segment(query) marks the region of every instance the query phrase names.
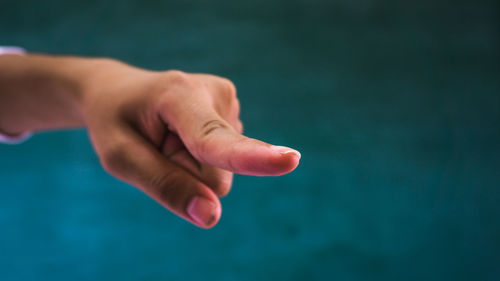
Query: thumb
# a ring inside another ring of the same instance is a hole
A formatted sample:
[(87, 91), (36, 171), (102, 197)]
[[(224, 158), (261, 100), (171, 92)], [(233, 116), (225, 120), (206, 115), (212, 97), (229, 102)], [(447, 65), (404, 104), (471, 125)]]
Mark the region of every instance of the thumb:
[(206, 105), (184, 99), (182, 104), (175, 107), (175, 114), (162, 113), (164, 121), (176, 130), (186, 147), (195, 158), (201, 162), (240, 174), (262, 176), (277, 176), (291, 172), (299, 165), (300, 153), (293, 149), (281, 146), (276, 146), (254, 139), (246, 137), (236, 132), (230, 124), (218, 115), (208, 103)]
[(116, 177), (137, 187), (172, 212), (198, 226), (204, 228), (211, 228), (217, 223), (221, 215), (221, 204), (215, 193), (208, 187), (164, 156), (151, 144), (130, 128), (124, 127), (110, 134), (105, 134), (103, 139), (96, 135), (91, 135), (93, 141), (97, 144), (97, 151), (106, 170)]

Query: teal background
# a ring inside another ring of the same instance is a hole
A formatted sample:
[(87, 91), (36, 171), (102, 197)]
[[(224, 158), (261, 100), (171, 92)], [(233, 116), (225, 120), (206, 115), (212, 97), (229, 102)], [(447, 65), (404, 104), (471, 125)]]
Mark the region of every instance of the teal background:
[(238, 88), (247, 135), (301, 150), (303, 156), (300, 167), (290, 175), (276, 178), (236, 177), (231, 195), (223, 199), (223, 216), (218, 226), (210, 231), (198, 229), (172, 215), (137, 190), (104, 173), (84, 131), (40, 133), (21, 146), (0, 145), (0, 280), (381, 280), (500, 280), (500, 3), (496, 1), (396, 1), (346, 0), (162, 1), (156, 0), (74, 1), (40, 1), (2, 1), (0, 8), (0, 44), (16, 45), (38, 52), (114, 57), (142, 67), (214, 73), (231, 78)]

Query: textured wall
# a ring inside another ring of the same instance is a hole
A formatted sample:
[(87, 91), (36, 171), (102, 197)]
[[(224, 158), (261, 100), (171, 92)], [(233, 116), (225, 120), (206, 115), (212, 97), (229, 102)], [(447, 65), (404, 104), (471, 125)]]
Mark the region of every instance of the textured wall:
[(19, 146), (0, 146), (0, 280), (416, 280), (500, 280), (500, 4), (496, 1), (400, 1), (344, 0), (162, 1), (158, 0), (72, 1), (4, 1), (0, 6), (0, 44), (21, 45), (30, 51), (115, 57), (146, 68), (208, 72), (226, 76), (237, 83), (247, 135), (298, 148), (303, 154), (301, 165), (293, 174), (278, 178), (236, 177), (232, 193), (223, 200), (223, 218), (214, 230), (200, 230), (172, 215), (137, 190), (110, 177), (101, 169), (84, 131), (44, 133)]

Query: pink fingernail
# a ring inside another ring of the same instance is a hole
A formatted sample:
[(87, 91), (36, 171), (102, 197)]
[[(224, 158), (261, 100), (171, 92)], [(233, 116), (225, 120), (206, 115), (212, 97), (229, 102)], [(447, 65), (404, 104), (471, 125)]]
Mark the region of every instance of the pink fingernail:
[(187, 212), (194, 221), (202, 226), (207, 226), (211, 225), (216, 218), (220, 212), (220, 208), (213, 202), (203, 197), (197, 196), (192, 199), (187, 208)]
[(271, 149), (280, 153), (284, 155), (285, 154), (292, 154), (296, 155), (299, 159), (301, 158), (301, 154), (298, 151), (288, 147), (282, 146), (274, 146), (274, 145), (270, 147)]

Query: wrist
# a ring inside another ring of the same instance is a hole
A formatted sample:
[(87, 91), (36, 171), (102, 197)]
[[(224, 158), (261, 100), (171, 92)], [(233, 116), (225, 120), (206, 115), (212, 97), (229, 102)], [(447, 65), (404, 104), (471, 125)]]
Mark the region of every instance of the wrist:
[(137, 68), (117, 60), (106, 58), (90, 58), (78, 62), (77, 70), (71, 79), (74, 86), (74, 97), (78, 110), (81, 114), (82, 125), (87, 127), (92, 120), (97, 121), (103, 113), (107, 115), (111, 114), (128, 102), (135, 101), (131, 94), (133, 92), (150, 91), (151, 81), (158, 75), (153, 75), (155, 72)]
[(105, 59), (96, 59), (72, 57), (64, 57), (30, 54), (25, 56), (7, 55), (0, 57), (0, 129), (4, 134), (17, 135), (27, 131), (35, 131), (77, 127), (84, 126), (83, 109), (83, 102), (87, 93), (87, 85), (91, 83), (94, 73), (108, 65), (113, 64), (113, 60)]
[(108, 85), (110, 81), (106, 77), (116, 68), (122, 64), (119, 61), (107, 58), (70, 58), (66, 63), (66, 75), (65, 79), (68, 81), (70, 97), (71, 97), (73, 105), (73, 111), (78, 113), (78, 121), (81, 126), (85, 126), (86, 115), (89, 110), (94, 104), (103, 91), (102, 89)]

